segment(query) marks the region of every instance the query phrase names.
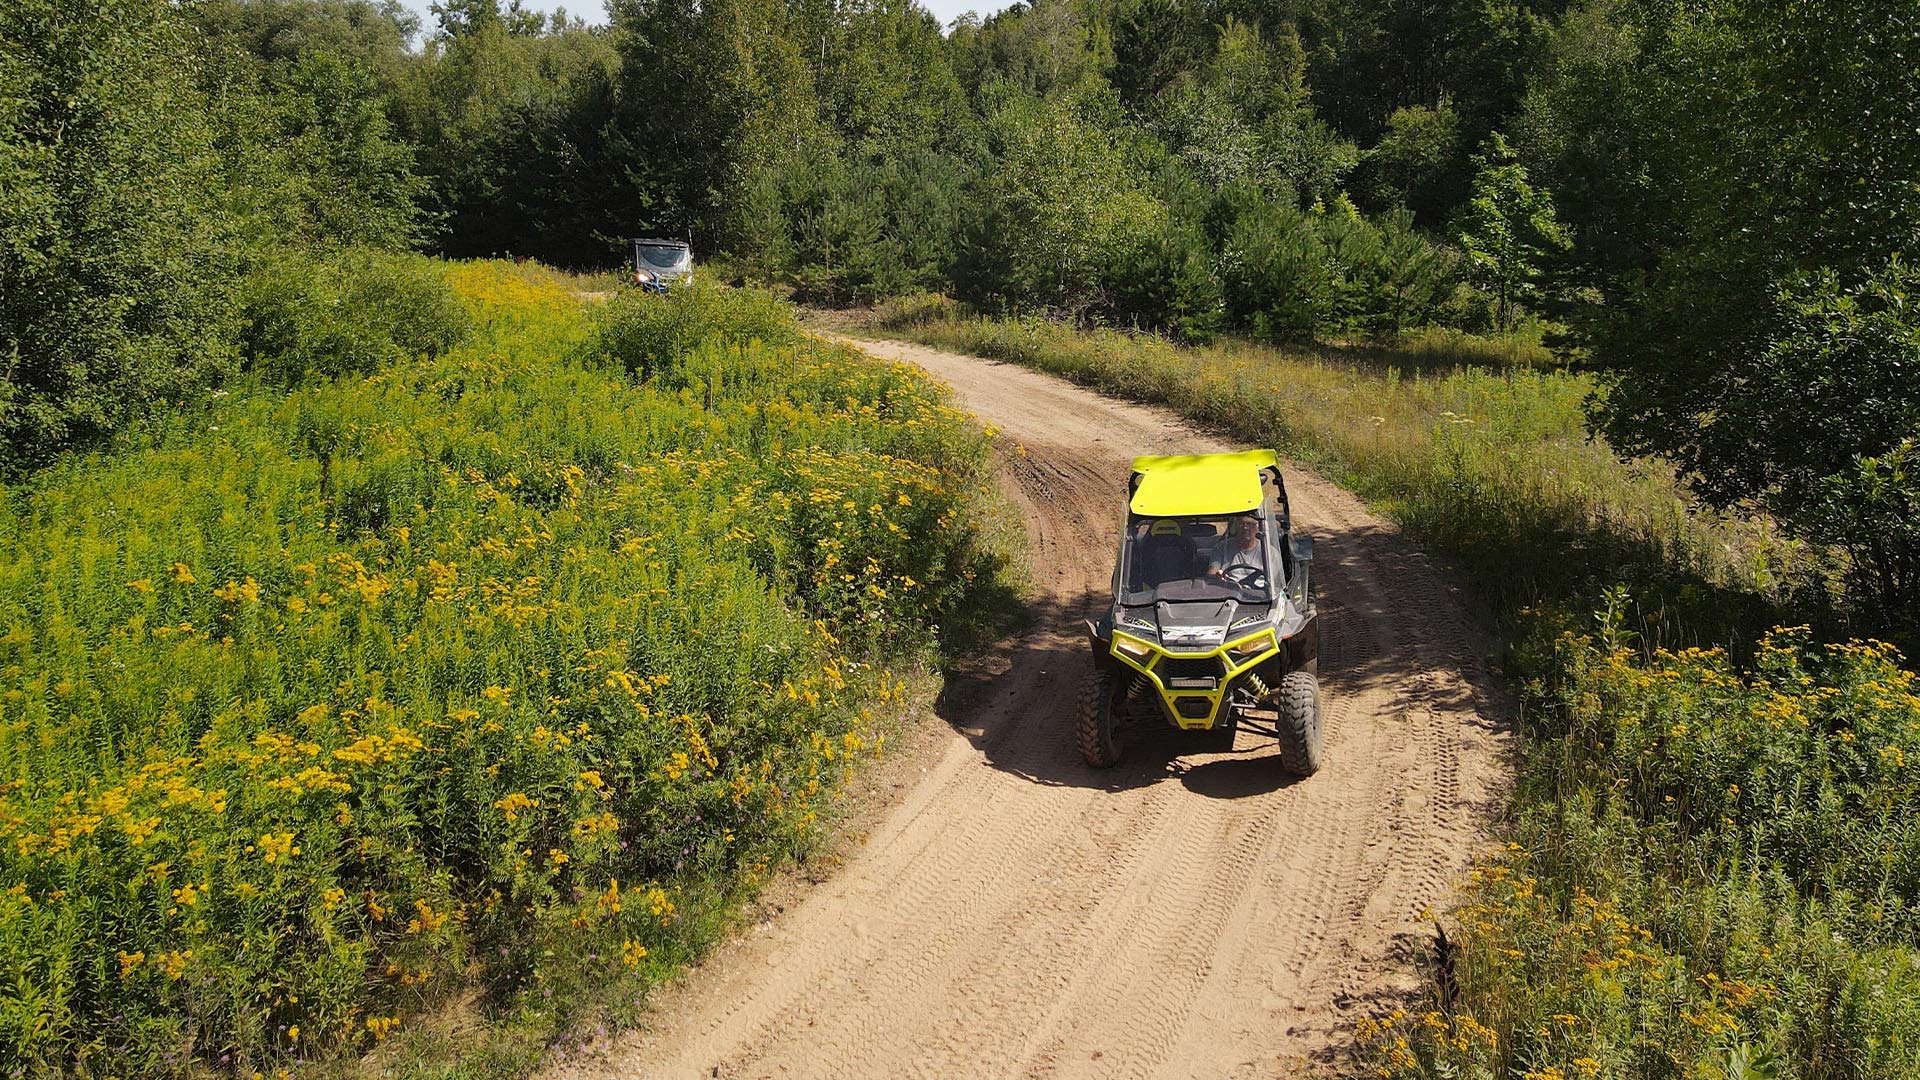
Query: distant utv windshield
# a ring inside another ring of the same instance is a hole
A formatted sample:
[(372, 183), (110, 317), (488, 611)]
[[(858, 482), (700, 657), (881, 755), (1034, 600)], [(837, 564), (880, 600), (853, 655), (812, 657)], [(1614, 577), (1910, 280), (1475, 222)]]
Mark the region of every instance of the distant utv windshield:
[(661, 269), (674, 269), (685, 261), (689, 253), (685, 248), (661, 245), (642, 245), (637, 248), (641, 259), (649, 265)]

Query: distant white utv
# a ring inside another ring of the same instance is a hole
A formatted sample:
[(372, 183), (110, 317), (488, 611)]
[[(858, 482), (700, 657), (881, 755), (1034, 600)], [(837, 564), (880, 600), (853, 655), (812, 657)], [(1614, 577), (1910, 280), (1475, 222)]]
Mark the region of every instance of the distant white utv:
[(665, 294), (671, 286), (692, 283), (693, 263), (690, 245), (685, 241), (648, 238), (630, 239), (630, 265), (631, 279), (634, 284), (650, 292)]

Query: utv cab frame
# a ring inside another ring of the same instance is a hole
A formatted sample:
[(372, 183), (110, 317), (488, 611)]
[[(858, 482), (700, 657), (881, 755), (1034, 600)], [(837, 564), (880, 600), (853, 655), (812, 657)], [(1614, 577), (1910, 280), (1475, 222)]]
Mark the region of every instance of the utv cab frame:
[(691, 282), (693, 270), (690, 244), (686, 241), (654, 238), (633, 238), (629, 240), (628, 274), (630, 282), (646, 291), (664, 294), (673, 286)]
[(1101, 769), (1119, 763), (1128, 726), (1158, 720), (1184, 731), (1211, 731), (1228, 747), (1242, 719), (1276, 730), (1281, 768), (1299, 777), (1317, 772), (1322, 760), (1321, 697), (1317, 679), (1318, 626), (1311, 580), (1312, 540), (1294, 533), (1284, 480), (1272, 450), (1136, 458), (1132, 463), (1128, 517), (1113, 579), (1113, 603), (1100, 621), (1088, 623), (1094, 662), (1077, 715), (1078, 743), (1087, 764)]

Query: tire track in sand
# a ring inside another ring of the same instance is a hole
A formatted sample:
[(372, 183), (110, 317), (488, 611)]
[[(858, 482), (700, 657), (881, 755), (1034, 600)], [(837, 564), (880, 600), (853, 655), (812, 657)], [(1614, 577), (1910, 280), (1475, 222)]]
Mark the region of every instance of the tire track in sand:
[(1032, 544), (1035, 626), (996, 658), (1004, 673), (958, 686), (941, 710), (954, 732), (930, 753), (925, 772), (843, 868), (764, 929), (727, 945), (656, 1010), (648, 1027), (547, 1066), (547, 1077), (1245, 1077), (1294, 1075), (1338, 1046), (1351, 1020), (1415, 984), (1412, 951), (1427, 931), (1420, 919), (1481, 848), (1503, 784), (1505, 703), (1484, 667), (1486, 650), (1447, 575), (1345, 491), (1302, 469), (1287, 470), (1297, 523), (1316, 537), (1329, 763), (1318, 776), (1295, 783), (1280, 774), (1270, 739), (1247, 731), (1224, 753), (1166, 733), (1134, 747), (1118, 769), (1097, 773), (1081, 765), (1069, 734), (1074, 700), (1086, 665), (1083, 620), (1103, 604), (1123, 513), (1127, 461), (1136, 454), (1227, 449), (1167, 411), (1119, 401), (1013, 366), (892, 342), (859, 342), (868, 352), (917, 364), (954, 387), (957, 402), (1004, 432), (1003, 486), (1026, 518)]

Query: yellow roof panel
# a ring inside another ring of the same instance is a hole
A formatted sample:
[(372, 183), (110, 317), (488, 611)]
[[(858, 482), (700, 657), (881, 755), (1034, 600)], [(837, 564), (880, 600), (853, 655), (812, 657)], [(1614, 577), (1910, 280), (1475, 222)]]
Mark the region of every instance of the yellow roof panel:
[(1130, 506), (1134, 513), (1146, 516), (1173, 517), (1247, 512), (1261, 506), (1264, 496), (1260, 470), (1278, 465), (1277, 457), (1272, 450), (1253, 450), (1244, 452), (1198, 455), (1148, 456), (1135, 458), (1131, 468), (1141, 477), (1133, 493)]

